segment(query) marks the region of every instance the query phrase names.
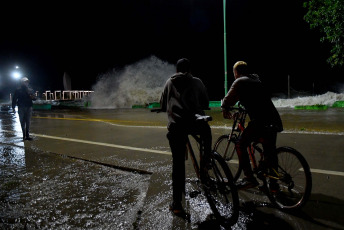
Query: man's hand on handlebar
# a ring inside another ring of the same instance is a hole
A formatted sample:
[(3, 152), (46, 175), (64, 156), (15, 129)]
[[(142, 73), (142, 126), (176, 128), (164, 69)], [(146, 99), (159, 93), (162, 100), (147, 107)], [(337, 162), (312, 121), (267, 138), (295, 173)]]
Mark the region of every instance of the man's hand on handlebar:
[(224, 118), (227, 119), (231, 119), (235, 120), (239, 115), (240, 113), (237, 111), (233, 111), (232, 112), (233, 108), (222, 108), (222, 113)]
[(230, 111), (226, 109), (222, 109), (222, 113), (224, 118), (227, 119), (232, 119), (232, 117), (233, 117), (231, 112)]

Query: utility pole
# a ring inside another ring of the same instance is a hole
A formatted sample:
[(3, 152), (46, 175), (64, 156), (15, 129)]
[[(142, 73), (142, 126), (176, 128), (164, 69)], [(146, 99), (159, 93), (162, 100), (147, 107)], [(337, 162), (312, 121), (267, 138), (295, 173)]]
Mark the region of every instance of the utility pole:
[(224, 27), (224, 72), (225, 78), (224, 82), (225, 94), (226, 95), (228, 90), (227, 78), (227, 54), (226, 37), (226, 0), (223, 0), (223, 11)]
[(290, 98), (290, 75), (288, 75), (288, 98)]

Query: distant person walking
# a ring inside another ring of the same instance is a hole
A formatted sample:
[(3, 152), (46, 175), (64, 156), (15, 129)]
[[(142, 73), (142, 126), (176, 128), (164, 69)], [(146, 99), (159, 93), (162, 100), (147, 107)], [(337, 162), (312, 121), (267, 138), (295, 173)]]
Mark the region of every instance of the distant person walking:
[(20, 79), (20, 85), (16, 90), (13, 96), (12, 101), (12, 108), (15, 113), (15, 108), (17, 104), (18, 108), (18, 112), (21, 126), (23, 135), (23, 140), (32, 140), (32, 139), (29, 134), (30, 132), (30, 122), (32, 114), (32, 112), (33, 100), (37, 100), (33, 90), (30, 87), (28, 78), (24, 77), (24, 78)]

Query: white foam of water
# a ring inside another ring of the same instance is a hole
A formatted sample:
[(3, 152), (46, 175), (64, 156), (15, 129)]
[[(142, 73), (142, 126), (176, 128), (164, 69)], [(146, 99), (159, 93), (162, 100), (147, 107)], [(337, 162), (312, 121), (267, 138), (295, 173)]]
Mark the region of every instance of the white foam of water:
[(161, 60), (154, 56), (148, 58), (127, 66), (122, 70), (118, 71), (114, 69), (113, 71), (103, 74), (98, 81), (93, 87), (94, 92), (90, 99), (92, 108), (105, 108), (109, 109), (118, 108), (131, 108), (131, 106), (137, 104), (142, 105), (157, 101), (159, 101), (165, 82), (175, 71), (175, 66)]
[(313, 96), (301, 97), (289, 99), (282, 99), (274, 98), (273, 101), (274, 105), (281, 108), (286, 107), (292, 107), (300, 105), (318, 105), (316, 104), (332, 106), (334, 102), (339, 101), (344, 101), (344, 93), (338, 93), (328, 92), (326, 93), (321, 95)]
[[(122, 70), (113, 70), (100, 76), (98, 82), (93, 87), (93, 93), (90, 98), (92, 108), (106, 108), (110, 109), (117, 108), (131, 108), (131, 106), (136, 104), (141, 105), (147, 104), (152, 102), (159, 101), (163, 87), (166, 81), (175, 71), (174, 65), (165, 62), (154, 56), (152, 56), (138, 62), (127, 66)], [(276, 98), (272, 100), (275, 106), (280, 108), (287, 107), (292, 107), (299, 105), (316, 105), (318, 104), (332, 106), (335, 101), (344, 101), (344, 93), (338, 93), (328, 92), (322, 95), (302, 97), (287, 99)]]

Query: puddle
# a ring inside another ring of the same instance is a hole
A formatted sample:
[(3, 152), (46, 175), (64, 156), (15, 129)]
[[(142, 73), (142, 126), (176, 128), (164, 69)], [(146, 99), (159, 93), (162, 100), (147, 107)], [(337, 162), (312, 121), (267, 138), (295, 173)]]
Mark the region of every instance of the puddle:
[(150, 176), (116, 170), (108, 167), (71, 159), (47, 153), (39, 153), (26, 148), (3, 144), (0, 148), (0, 223), (0, 229), (35, 229), (40, 228), (57, 229), (84, 228), (93, 229), (131, 229), (142, 207), (148, 186)]

